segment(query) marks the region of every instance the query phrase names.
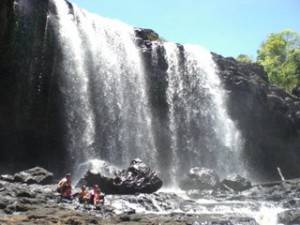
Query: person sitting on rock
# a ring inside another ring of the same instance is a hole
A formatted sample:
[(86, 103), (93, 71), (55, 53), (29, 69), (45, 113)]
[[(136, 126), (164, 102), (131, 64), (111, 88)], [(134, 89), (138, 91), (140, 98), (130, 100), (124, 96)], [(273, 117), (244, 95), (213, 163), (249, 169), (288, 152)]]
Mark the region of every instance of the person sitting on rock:
[(86, 203), (90, 200), (89, 193), (85, 185), (84, 184), (81, 188), (81, 191), (77, 194), (78, 202), (82, 204), (82, 203)]
[(94, 185), (94, 186), (92, 190), (90, 190), (89, 195), (89, 203), (95, 205), (95, 206), (99, 204), (104, 204), (104, 195), (102, 194), (100, 189), (98, 185)]
[(71, 176), (70, 174), (66, 174), (66, 176), (60, 180), (57, 186), (57, 192), (60, 193), (61, 197), (69, 199), (71, 199), (72, 188), (71, 183)]

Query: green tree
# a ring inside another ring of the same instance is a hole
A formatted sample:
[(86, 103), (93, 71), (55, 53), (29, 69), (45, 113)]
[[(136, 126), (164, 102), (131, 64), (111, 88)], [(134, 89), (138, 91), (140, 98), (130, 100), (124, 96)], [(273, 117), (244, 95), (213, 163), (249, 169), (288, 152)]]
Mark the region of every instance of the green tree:
[(237, 56), (236, 60), (240, 62), (253, 63), (253, 61), (250, 56), (249, 56), (245, 54), (239, 54), (241, 55)]
[(272, 33), (268, 36), (267, 40), (262, 43), (261, 47), (258, 51), (257, 63), (263, 66), (267, 73), (269, 78), (270, 82), (284, 88), (290, 92), (292, 88), (300, 82), (300, 36), (295, 32), (291, 30), (284, 30), (278, 33)]

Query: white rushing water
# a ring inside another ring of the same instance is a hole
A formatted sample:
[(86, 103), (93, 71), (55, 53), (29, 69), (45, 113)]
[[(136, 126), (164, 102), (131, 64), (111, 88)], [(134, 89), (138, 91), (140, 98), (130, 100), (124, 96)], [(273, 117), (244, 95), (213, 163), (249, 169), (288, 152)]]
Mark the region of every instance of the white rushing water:
[[(185, 162), (187, 166), (198, 165), (214, 168), (219, 174), (225, 176), (229, 174), (240, 173), (245, 170), (241, 165), (242, 138), (238, 130), (233, 122), (229, 117), (225, 106), (226, 102), (225, 93), (221, 86), (220, 80), (217, 74), (217, 69), (210, 53), (198, 46), (188, 45), (184, 45), (184, 56), (181, 56), (178, 46), (173, 43), (165, 43), (164, 47), (166, 51), (166, 59), (169, 65), (167, 73), (168, 77), (168, 85), (167, 96), (169, 107), (169, 116), (170, 120), (169, 124), (171, 135), (171, 151), (173, 155), (173, 164), (178, 166), (178, 163)], [(173, 173), (178, 174), (178, 169), (183, 169), (177, 166), (173, 168)], [(184, 129), (184, 133), (180, 132)]]
[[(181, 197), (175, 197), (171, 194), (161, 192), (160, 196), (165, 200), (163, 201), (156, 196), (142, 195), (130, 196), (122, 198), (113, 195), (106, 198), (107, 203), (105, 204), (112, 206), (117, 214), (130, 211), (134, 211), (138, 213), (165, 215), (173, 213), (173, 216), (176, 217), (176, 213), (184, 215), (189, 215), (188, 218), (193, 218), (191, 224), (202, 224), (200, 225), (209, 224), (218, 224), (217, 221), (224, 221), (221, 224), (248, 225), (279, 225), (277, 218), (279, 213), (283, 212), (285, 210), (273, 203), (248, 200), (238, 201), (204, 199), (198, 200), (192, 200), (181, 195)], [(206, 221), (215, 221), (215, 223), (210, 223)], [(226, 223), (225, 221), (233, 221), (230, 223)]]
[(137, 157), (154, 164), (155, 149), (151, 126), (151, 116), (149, 111), (144, 72), (140, 56), (134, 41), (134, 32), (132, 28), (120, 22), (106, 19), (79, 9), (73, 4), (74, 15), (70, 14), (67, 4), (61, 0), (54, 0), (58, 13), (59, 34), (63, 55), (63, 72), (62, 87), (65, 99), (65, 110), (68, 129), (67, 142), (70, 153), (74, 155), (78, 164), (88, 160), (97, 157), (119, 165), (128, 165), (131, 160)]
[(71, 155), (75, 158), (75, 162), (78, 163), (86, 157), (85, 152), (89, 151), (93, 144), (95, 133), (94, 121), (95, 121), (93, 112), (91, 106), (89, 87), (88, 68), (85, 62), (85, 53), (84, 51), (85, 47), (74, 19), (73, 15), (69, 14), (69, 8), (65, 1), (58, 0), (54, 0), (58, 15), (58, 30), (59, 38), (62, 48), (63, 59), (62, 66), (63, 64), (62, 73), (64, 75), (61, 79), (61, 88), (65, 99), (65, 117), (67, 129), (66, 142)]
[[(168, 133), (163, 137), (159, 135), (162, 128), (158, 126), (153, 125), (153, 110), (149, 100), (149, 90), (147, 82), (147, 76), (140, 51), (136, 44), (134, 29), (129, 26), (118, 21), (107, 19), (80, 9), (74, 5), (70, 8), (64, 0), (52, 0), (57, 10), (57, 16), (52, 15), (52, 23), (56, 26), (62, 54), (61, 65), (58, 69), (64, 74), (60, 78), (61, 90), (63, 94), (66, 126), (66, 145), (75, 163), (74, 168), (80, 164), (97, 158), (119, 166), (128, 166), (131, 160), (140, 158), (156, 170), (170, 183), (176, 185), (176, 178), (180, 176), (194, 166), (202, 166), (215, 169), (219, 175), (224, 177), (230, 174), (238, 173), (244, 175), (241, 161), (242, 143), (240, 135), (233, 122), (229, 117), (226, 108), (226, 94), (222, 88), (215, 64), (210, 53), (197, 46), (186, 45), (183, 52), (179, 51), (177, 45), (170, 43), (160, 44), (153, 42), (153, 62), (161, 56), (155, 52), (159, 45), (165, 49), (165, 55), (164, 59), (168, 65), (165, 78), (168, 82), (166, 97), (169, 109), (167, 127), (162, 127)], [(170, 143), (168, 147), (159, 143)]]

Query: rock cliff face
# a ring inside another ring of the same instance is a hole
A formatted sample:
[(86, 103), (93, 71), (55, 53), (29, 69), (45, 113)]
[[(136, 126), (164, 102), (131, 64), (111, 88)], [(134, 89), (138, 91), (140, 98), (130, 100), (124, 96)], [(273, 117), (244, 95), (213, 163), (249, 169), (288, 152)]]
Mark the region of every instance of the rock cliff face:
[[(286, 178), (299, 177), (299, 162), (300, 158), (297, 156), (300, 149), (300, 99), (295, 95), (290, 95), (283, 90), (275, 86), (270, 84), (266, 73), (260, 65), (239, 62), (232, 58), (225, 58), (215, 53), (212, 53), (214, 60), (218, 66), (220, 78), (227, 93), (227, 102), (230, 115), (236, 122), (239, 128), (242, 132), (242, 137), (245, 142), (244, 147), (244, 156), (245, 162), (248, 166), (250, 174), (255, 174), (253, 179), (280, 179), (278, 172), (279, 167)], [(168, 66), (163, 57), (165, 53), (163, 48), (158, 48), (158, 62), (154, 66), (151, 62), (151, 41), (146, 39), (149, 36), (156, 36), (155, 33), (150, 35), (148, 30), (137, 30), (137, 36), (141, 38), (139, 44), (144, 50), (144, 56), (147, 62), (147, 70), (150, 75), (150, 89), (153, 105), (157, 107), (157, 112), (161, 112), (161, 124), (165, 121), (162, 117), (167, 113), (167, 102), (164, 95), (167, 85), (167, 81), (163, 78)], [(178, 48), (183, 52), (184, 46), (178, 44)]]
[[(52, 72), (56, 64), (58, 54), (54, 55), (56, 50), (54, 33), (51, 31), (51, 27), (47, 27), (47, 13), (50, 9), (49, 1), (28, 0), (22, 1), (5, 0), (0, 2), (0, 13), (1, 17), (0, 28), (0, 105), (0, 122), (1, 126), (0, 130), (1, 166), (3, 170), (15, 170), (16, 167), (23, 168), (27, 168), (31, 165), (39, 164), (49, 168), (53, 161), (54, 163), (64, 159), (62, 139), (63, 134), (57, 131), (61, 130), (59, 89), (56, 77), (57, 75)], [(45, 31), (49, 28), (49, 32)]]
[(295, 96), (288, 94), (281, 89), (270, 84), (266, 74), (261, 66), (254, 64), (248, 64), (235, 61), (233, 58), (225, 58), (218, 55), (214, 54), (214, 59), (219, 67), (221, 77), (229, 96), (228, 107), (232, 117), (236, 120), (245, 140), (245, 151), (246, 161), (249, 165), (250, 169), (260, 171), (262, 176), (267, 175), (275, 179), (280, 178), (277, 168), (281, 169), (283, 174), (286, 178), (299, 176), (299, 172), (300, 128), (300, 99)]
[[(54, 8), (48, 0), (1, 0), (0, 5), (0, 125), (0, 160), (1, 170), (10, 170), (14, 171), (40, 165), (54, 172), (65, 170), (66, 150), (64, 143), (64, 127), (63, 122), (61, 92), (59, 80), (59, 69), (53, 69), (60, 66), (61, 54), (53, 28), (48, 22), (47, 16), (49, 11), (53, 12)], [(228, 106), (230, 115), (236, 122), (242, 133), (245, 144), (244, 156), (249, 167), (252, 171), (259, 171), (260, 178), (279, 179), (277, 168), (278, 166), (286, 178), (298, 177), (300, 170), (300, 111), (300, 98), (286, 93), (282, 90), (270, 84), (266, 74), (259, 65), (236, 62), (233, 58), (226, 58), (213, 53), (213, 57), (219, 68), (219, 74), (228, 95)], [(152, 112), (155, 118), (154, 125), (160, 136), (164, 137), (168, 107), (166, 96), (166, 90), (168, 83), (165, 77), (168, 65), (164, 58), (165, 51), (163, 47), (156, 48), (157, 61), (153, 62), (151, 58), (153, 39), (158, 38), (157, 34), (150, 30), (136, 29), (137, 42), (142, 52), (148, 76), (147, 80)], [(166, 141), (159, 142), (160, 149), (169, 150), (164, 146), (169, 146), (168, 138), (161, 138)], [(166, 152), (162, 151), (159, 156), (165, 157)], [(185, 47), (178, 45), (182, 52)]]

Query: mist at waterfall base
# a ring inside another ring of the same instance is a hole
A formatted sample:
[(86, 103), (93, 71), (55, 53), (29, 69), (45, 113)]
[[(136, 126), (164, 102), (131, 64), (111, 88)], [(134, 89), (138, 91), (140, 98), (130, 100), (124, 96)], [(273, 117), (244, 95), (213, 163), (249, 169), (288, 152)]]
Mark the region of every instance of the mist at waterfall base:
[[(66, 126), (66, 145), (73, 163), (74, 171), (80, 165), (91, 160), (98, 159), (120, 168), (127, 167), (133, 159), (139, 158), (156, 171), (163, 181), (165, 186), (176, 186), (177, 179), (194, 166), (212, 168), (222, 177), (237, 173), (246, 176), (246, 169), (241, 162), (243, 143), (242, 138), (234, 123), (229, 117), (226, 110), (226, 94), (223, 89), (217, 74), (217, 69), (210, 53), (198, 46), (184, 46), (184, 51), (180, 52), (179, 48), (175, 43), (161, 42), (152, 42), (152, 65), (158, 63), (157, 52), (159, 47), (165, 50), (165, 60), (168, 66), (165, 76), (168, 84), (165, 95), (168, 106), (168, 111), (164, 123), (167, 127), (158, 127), (149, 94), (148, 74), (143, 63), (142, 50), (137, 47), (134, 28), (120, 22), (100, 17), (78, 8), (74, 4), (71, 9), (63, 0), (53, 0), (57, 11), (57, 15), (49, 15), (49, 21), (56, 29), (63, 57), (57, 69), (63, 71), (64, 76), (59, 78), (64, 100), (64, 114)], [(164, 137), (158, 135), (163, 129)]]

